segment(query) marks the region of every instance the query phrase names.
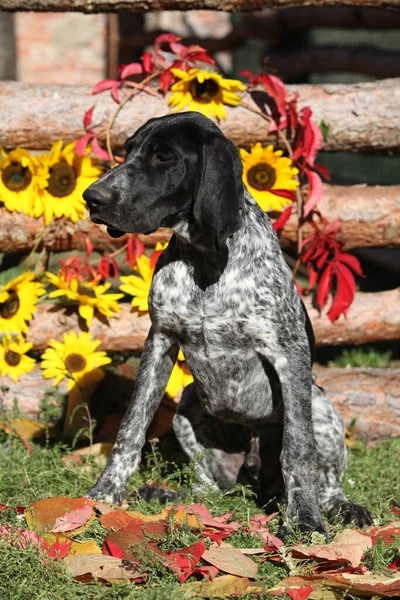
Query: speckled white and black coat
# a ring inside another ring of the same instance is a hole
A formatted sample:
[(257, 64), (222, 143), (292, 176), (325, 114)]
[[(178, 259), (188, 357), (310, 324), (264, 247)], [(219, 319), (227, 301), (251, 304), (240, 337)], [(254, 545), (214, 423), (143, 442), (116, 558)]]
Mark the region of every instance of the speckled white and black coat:
[[(149, 308), (152, 325), (144, 350), (132, 400), (122, 422), (114, 448), (104, 472), (89, 494), (119, 503), (126, 492), (127, 482), (139, 463), (147, 429), (160, 402), (180, 347), (194, 378), (194, 383), (185, 389), (174, 423), (174, 431), (187, 456), (194, 460), (199, 484), (227, 490), (239, 483), (247, 483), (253, 486), (261, 502), (285, 498), (288, 505), (286, 527), (296, 524), (302, 530), (326, 532), (320, 509), (347, 522), (354, 519), (360, 526), (371, 521), (365, 509), (348, 501), (343, 491), (342, 480), (346, 464), (346, 453), (342, 421), (322, 390), (314, 382), (311, 370), (312, 329), (269, 218), (260, 208), (241, 182), (237, 184), (238, 204), (224, 210), (236, 210), (234, 232), (228, 229), (222, 237), (224, 251), (220, 269), (214, 270), (215, 256), (210, 259), (212, 277), (207, 277), (207, 256), (202, 251), (204, 234), (191, 224), (192, 209), (176, 211), (173, 220), (158, 219), (155, 226), (168, 224), (176, 233), (158, 261), (149, 298)], [(114, 190), (120, 169), (119, 187), (128, 173), (117, 167), (84, 193), (93, 218), (121, 231), (138, 231), (119, 217), (108, 215), (104, 198)], [(151, 148), (151, 139), (156, 140), (155, 151), (160, 153), (160, 133), (166, 125), (162, 120), (177, 119), (177, 115), (150, 121), (152, 126), (132, 137), (127, 162), (133, 164)], [(226, 167), (226, 155), (208, 152), (207, 162), (213, 159), (216, 170)], [(181, 129), (173, 143), (183, 146), (184, 124), (180, 118)], [(203, 127), (202, 117), (191, 115), (196, 121), (196, 127)], [(214, 185), (224, 188), (224, 178), (214, 179)]]

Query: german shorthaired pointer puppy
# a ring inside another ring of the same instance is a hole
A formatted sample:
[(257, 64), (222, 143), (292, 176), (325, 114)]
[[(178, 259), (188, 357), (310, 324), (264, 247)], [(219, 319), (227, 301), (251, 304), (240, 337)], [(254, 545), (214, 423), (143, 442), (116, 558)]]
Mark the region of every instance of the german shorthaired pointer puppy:
[(107, 225), (109, 234), (116, 237), (126, 232), (150, 233), (160, 227), (167, 227), (175, 231), (170, 243), (158, 260), (149, 297), (149, 309), (152, 325), (146, 342), (132, 399), (121, 424), (115, 445), (102, 475), (89, 493), (90, 497), (120, 503), (125, 494), (128, 480), (139, 464), (146, 431), (160, 402), (180, 347), (195, 380), (185, 389), (174, 423), (174, 431), (183, 449), (191, 460), (197, 457), (196, 468), (200, 481), (223, 491), (240, 482), (252, 484), (262, 502), (272, 497), (285, 497), (287, 502), (287, 523), (282, 534), (295, 525), (302, 531), (317, 531), (327, 535), (320, 509), (346, 522), (355, 521), (359, 526), (372, 523), (368, 510), (347, 500), (342, 487), (342, 480), (346, 464), (343, 424), (335, 409), (313, 379), (311, 369), (314, 340), (311, 325), (269, 219), (243, 185), (241, 161), (237, 149), (213, 122), (200, 114), (191, 112), (151, 119), (126, 141), (127, 161), (104, 175), (83, 193), (93, 222)]

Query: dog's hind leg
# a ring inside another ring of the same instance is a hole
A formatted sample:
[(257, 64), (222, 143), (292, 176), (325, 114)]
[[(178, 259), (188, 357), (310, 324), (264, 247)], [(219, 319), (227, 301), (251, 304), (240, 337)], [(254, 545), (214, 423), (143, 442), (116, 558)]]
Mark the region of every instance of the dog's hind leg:
[(257, 480), (260, 463), (257, 438), (252, 437), (252, 432), (244, 426), (231, 423), (226, 423), (205, 413), (198, 399), (195, 385), (192, 384), (185, 388), (173, 425), (175, 434), (182, 448), (190, 459), (194, 461), (194, 467), (199, 480), (195, 487), (198, 491), (203, 486), (210, 486), (216, 489), (226, 490), (234, 487), (237, 483), (252, 484)]
[(371, 525), (372, 521), (370, 514), (365, 508), (348, 500), (344, 492), (342, 482), (347, 463), (347, 449), (344, 442), (344, 426), (341, 418), (327, 397), (323, 389), (316, 385), (314, 379), (312, 389), (312, 414), (314, 433), (316, 442), (319, 485), (319, 501), (321, 509), (325, 511), (330, 519), (337, 518), (344, 524), (353, 522), (358, 526)]

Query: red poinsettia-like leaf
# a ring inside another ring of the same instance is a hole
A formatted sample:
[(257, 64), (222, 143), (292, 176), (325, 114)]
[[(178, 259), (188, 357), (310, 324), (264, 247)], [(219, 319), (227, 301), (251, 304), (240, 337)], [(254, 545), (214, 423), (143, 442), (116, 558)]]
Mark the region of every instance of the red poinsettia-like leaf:
[[(136, 263), (138, 257), (142, 255), (145, 251), (145, 247), (137, 235), (130, 235), (127, 242), (127, 254), (126, 259), (131, 269), (133, 269)], [(151, 261), (151, 256), (150, 259)]]
[(354, 276), (349, 268), (338, 260), (332, 264), (336, 280), (336, 289), (330, 309), (327, 316), (332, 321), (337, 320), (341, 314), (346, 315), (350, 306), (354, 300), (355, 286), (355, 281)]
[(314, 589), (310, 586), (305, 586), (299, 588), (293, 589), (289, 589), (288, 588), (287, 593), (292, 600), (306, 600), (310, 595), (313, 590)]
[(175, 61), (171, 68), (166, 69), (159, 77), (159, 84), (161, 89), (164, 94), (166, 94), (172, 84), (176, 79), (171, 70), (173, 68), (179, 68), (183, 70), (188, 70), (184, 66), (183, 61)]
[(340, 262), (344, 263), (352, 269), (357, 275), (362, 276), (363, 276), (363, 273), (359, 260), (354, 256), (344, 252), (340, 252)]
[(83, 136), (76, 141), (75, 146), (75, 151), (78, 155), (79, 156), (84, 156), (86, 151), (86, 149), (90, 141), (94, 136), (94, 133), (90, 133)]
[(313, 169), (316, 171), (325, 179), (328, 181), (330, 181), (331, 177), (329, 170), (324, 166), (319, 164), (315, 164), (314, 162)]
[(120, 100), (118, 96), (117, 90), (120, 85), (119, 81), (111, 79), (105, 79), (96, 84), (94, 88), (92, 89), (91, 94), (92, 95), (102, 92), (106, 90), (111, 89), (111, 93), (114, 100), (118, 103), (120, 103)]
[(332, 265), (331, 263), (326, 266), (323, 272), (322, 276), (319, 283), (316, 298), (317, 305), (320, 311), (322, 310), (326, 304), (328, 297), (329, 292), (331, 288), (332, 276)]
[(84, 240), (86, 251), (86, 258), (89, 258), (94, 249), (94, 246), (90, 239), (86, 236)]
[(110, 157), (107, 151), (105, 150), (99, 145), (97, 137), (94, 136), (92, 140), (92, 149), (95, 155), (99, 157), (100, 159), (105, 160), (110, 160)]
[(140, 63), (134, 62), (124, 66), (121, 71), (121, 76), (120, 74), (121, 79), (125, 79), (130, 76), (133, 75), (141, 74), (143, 71), (143, 67)]
[(306, 266), (308, 273), (309, 278), (309, 282), (307, 290), (307, 292), (311, 292), (310, 291), (318, 281), (318, 271), (314, 269), (312, 263), (308, 263)]
[(166, 560), (167, 558), (166, 564), (177, 573), (180, 583), (184, 583), (194, 571), (198, 562), (204, 553), (205, 549), (205, 544), (204, 540), (200, 540), (200, 541), (188, 547), (176, 551), (167, 555)]
[(308, 215), (315, 207), (322, 198), (323, 190), (322, 181), (319, 176), (316, 172), (310, 170), (306, 170), (307, 180), (308, 178), (308, 184), (307, 199), (305, 204), (303, 208), (303, 216), (307, 217)]
[(278, 218), (273, 225), (274, 230), (278, 232), (279, 231), (283, 228), (290, 217), (292, 212), (293, 205), (289, 205), (281, 214)]
[(86, 130), (87, 129), (88, 129), (92, 122), (93, 113), (95, 106), (96, 105), (93, 105), (85, 112), (83, 120), (83, 124)]
[(172, 33), (167, 33), (159, 35), (155, 40), (154, 43), (154, 48), (159, 48), (161, 44), (166, 43), (172, 44), (181, 40), (181, 37), (178, 36)]

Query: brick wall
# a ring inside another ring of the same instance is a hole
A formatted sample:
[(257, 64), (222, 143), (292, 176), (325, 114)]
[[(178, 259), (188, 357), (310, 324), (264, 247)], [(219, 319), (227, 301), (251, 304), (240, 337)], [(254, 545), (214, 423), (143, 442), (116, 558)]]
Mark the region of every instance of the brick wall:
[(24, 82), (39, 83), (61, 83), (76, 84), (95, 83), (105, 77), (106, 53), (106, 15), (88, 15), (69, 13), (15, 13), (15, 30), (17, 49), (17, 79)]

